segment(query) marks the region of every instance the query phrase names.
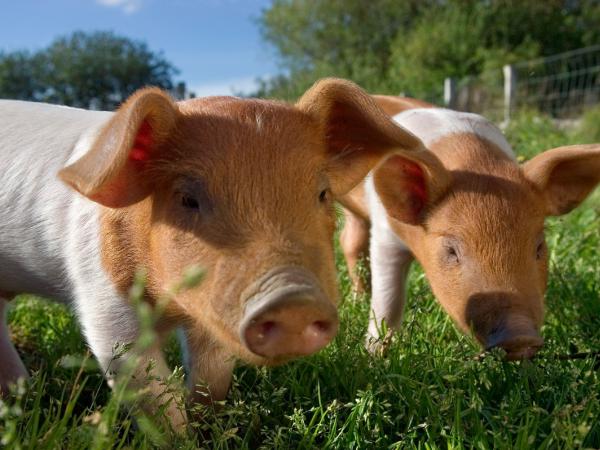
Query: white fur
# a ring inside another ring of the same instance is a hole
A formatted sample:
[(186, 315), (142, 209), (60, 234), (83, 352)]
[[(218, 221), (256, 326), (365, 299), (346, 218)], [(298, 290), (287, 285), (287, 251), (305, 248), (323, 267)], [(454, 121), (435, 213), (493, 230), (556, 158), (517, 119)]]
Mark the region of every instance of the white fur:
[[(100, 206), (70, 189), (57, 178), (58, 171), (87, 152), (99, 130), (113, 114), (18, 101), (0, 101), (0, 172), (3, 178), (0, 187), (0, 291), (36, 294), (72, 304), (81, 323), (89, 345), (105, 370), (112, 368), (113, 350), (116, 343), (128, 343), (134, 341), (138, 333), (137, 316), (125, 298), (116, 291), (101, 262), (100, 247)], [(158, 359), (157, 367), (168, 374), (168, 369), (157, 352), (152, 348), (152, 356)], [(0, 364), (4, 364), (6, 355), (0, 354)]]
[[(83, 134), (91, 129), (99, 127), (110, 117), (110, 113), (94, 112), (27, 102), (1, 101), (0, 114), (2, 125), (0, 129), (0, 171), (3, 181), (0, 185), (0, 203), (2, 210), (0, 217), (0, 290), (16, 292), (28, 292), (67, 301), (73, 300), (73, 286), (67, 275), (69, 262), (73, 255), (65, 252), (68, 240), (75, 238), (68, 233), (68, 217), (73, 209), (77, 194), (58, 180), (56, 174), (68, 161)], [(95, 236), (85, 236), (86, 242)]]
[(465, 133), (474, 134), (491, 142), (513, 159), (514, 152), (501, 131), (492, 123), (483, 117), (477, 114), (461, 112), (440, 108), (418, 108), (404, 111), (394, 116), (394, 120), (421, 139), (427, 148), (445, 136), (454, 134)]
[(371, 219), (370, 260), (372, 280), (372, 295), (371, 306), (372, 312), (369, 322), (367, 341), (367, 345), (372, 348), (373, 342), (381, 338), (382, 322), (385, 321), (386, 326), (392, 329), (396, 328), (400, 325), (405, 297), (405, 283), (409, 268), (413, 258), (409, 249), (403, 241), (391, 229), (385, 209), (374, 187), (371, 175), (365, 180), (365, 190)]

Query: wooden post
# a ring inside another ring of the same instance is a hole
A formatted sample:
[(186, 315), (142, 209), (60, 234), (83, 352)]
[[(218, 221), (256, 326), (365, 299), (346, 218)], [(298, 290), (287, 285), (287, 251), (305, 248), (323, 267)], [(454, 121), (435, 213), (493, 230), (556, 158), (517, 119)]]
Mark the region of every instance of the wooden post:
[(456, 82), (454, 78), (448, 77), (444, 81), (444, 105), (448, 108), (455, 109), (456, 105)]
[(517, 75), (514, 66), (510, 65), (506, 65), (503, 67), (504, 83), (504, 120), (505, 124), (508, 124), (515, 107)]

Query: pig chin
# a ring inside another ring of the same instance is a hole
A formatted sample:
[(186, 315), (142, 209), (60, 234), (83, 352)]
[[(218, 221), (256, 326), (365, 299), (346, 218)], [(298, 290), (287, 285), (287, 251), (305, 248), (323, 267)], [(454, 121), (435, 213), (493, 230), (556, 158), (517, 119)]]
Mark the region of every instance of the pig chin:
[(239, 339), (250, 354), (246, 359), (250, 362), (268, 365), (275, 365), (283, 363), (291, 359), (312, 354), (326, 346), (334, 337), (338, 328), (338, 320), (336, 307), (323, 291), (317, 278), (310, 271), (298, 266), (281, 266), (271, 270), (254, 282), (242, 295), (243, 314), (239, 328)]

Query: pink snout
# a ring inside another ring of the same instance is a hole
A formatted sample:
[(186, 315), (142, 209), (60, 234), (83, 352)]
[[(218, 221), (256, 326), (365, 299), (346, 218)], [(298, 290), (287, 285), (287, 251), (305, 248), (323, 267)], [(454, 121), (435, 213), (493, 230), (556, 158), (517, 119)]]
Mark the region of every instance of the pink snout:
[(255, 354), (269, 358), (295, 357), (309, 355), (316, 352), (326, 346), (334, 337), (338, 328), (337, 310), (320, 289), (311, 282), (305, 283), (293, 283), (272, 289), (265, 293), (250, 300), (246, 306), (244, 317), (240, 326), (240, 336), (243, 343)]

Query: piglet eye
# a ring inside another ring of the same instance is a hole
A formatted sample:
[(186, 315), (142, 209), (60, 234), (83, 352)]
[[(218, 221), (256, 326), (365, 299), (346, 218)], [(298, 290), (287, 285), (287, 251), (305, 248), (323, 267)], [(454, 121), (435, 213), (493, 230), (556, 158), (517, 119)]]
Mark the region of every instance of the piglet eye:
[(194, 198), (188, 195), (182, 195), (181, 199), (181, 203), (183, 207), (190, 209), (197, 210), (199, 210), (199, 202)]
[(455, 238), (444, 238), (442, 245), (442, 258), (443, 262), (447, 265), (455, 265), (460, 263), (461, 257), (460, 258), (459, 244)]
[(328, 191), (329, 190), (325, 189), (321, 191), (319, 195), (319, 200), (321, 203), (325, 203), (328, 199), (329, 198)]
[(213, 211), (213, 202), (210, 196), (203, 180), (193, 177), (186, 177), (188, 176), (178, 179), (174, 187), (174, 195), (173, 200), (178, 203), (181, 207), (192, 213), (201, 213), (204, 218)]
[(457, 263), (459, 260), (458, 254), (455, 248), (450, 246), (446, 248), (446, 256), (448, 261), (451, 262)]
[(545, 253), (546, 247), (545, 241), (542, 237), (541, 239), (542, 240), (538, 242), (536, 249), (536, 259), (538, 260), (542, 259)]

